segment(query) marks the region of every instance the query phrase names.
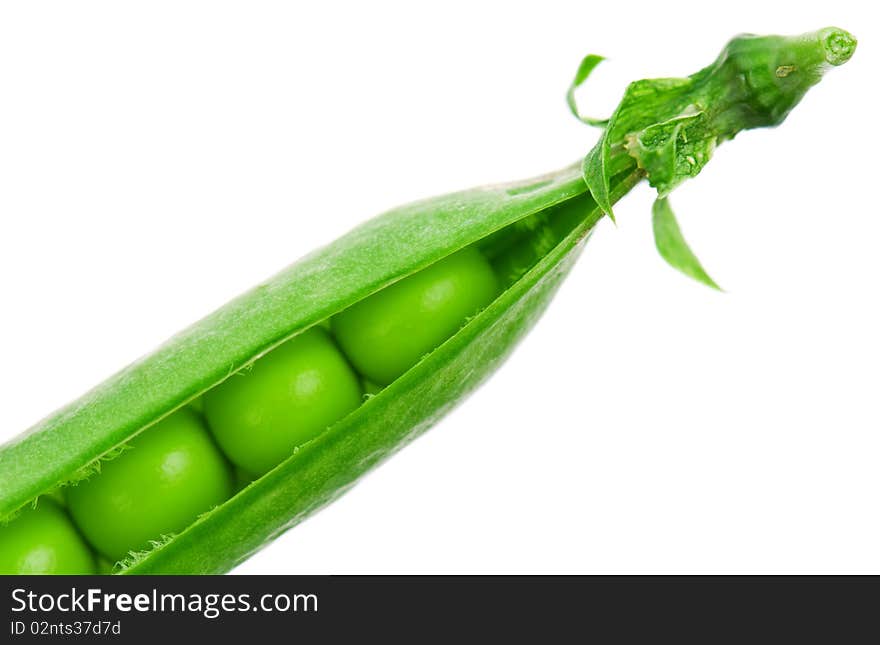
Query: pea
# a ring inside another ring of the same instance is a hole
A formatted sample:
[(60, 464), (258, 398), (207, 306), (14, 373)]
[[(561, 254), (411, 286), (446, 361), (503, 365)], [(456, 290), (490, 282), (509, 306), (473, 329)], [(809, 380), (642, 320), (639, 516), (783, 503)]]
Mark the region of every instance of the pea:
[(41, 497), (36, 508), (27, 508), (7, 525), (0, 527), (0, 574), (94, 574), (96, 570), (95, 558), (89, 548), (62, 507), (49, 498)]
[(263, 474), (291, 455), (295, 447), (311, 439), (361, 404), (362, 394), (359, 379), (325, 330), (320, 327), (313, 327), (276, 348), (253, 364), (251, 368), (229, 378), (204, 395), (204, 412), (216, 439), (230, 460), (248, 472), (258, 475)]
[(188, 408), (182, 408), (134, 438), (127, 449), (114, 459), (103, 464), (101, 472), (69, 490), (68, 503), (73, 518), (91, 544), (111, 561), (119, 561), (130, 551), (150, 548), (150, 541), (186, 528), (201, 513), (226, 500), (232, 493), (232, 472), (197, 414)]
[(358, 371), (380, 386), (389, 384), (455, 333), (467, 319), (493, 300), (499, 292), (498, 281), (485, 257), (476, 249), (469, 247), (433, 264), (353, 305), (332, 318), (332, 328), (343, 350)]

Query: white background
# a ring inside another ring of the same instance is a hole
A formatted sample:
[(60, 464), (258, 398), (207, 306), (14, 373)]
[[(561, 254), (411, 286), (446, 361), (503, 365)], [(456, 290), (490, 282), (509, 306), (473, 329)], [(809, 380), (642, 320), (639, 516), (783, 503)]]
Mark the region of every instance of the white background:
[(685, 235), (727, 294), (711, 292), (666, 267), (653, 248), (650, 227), (651, 191), (643, 185), (618, 206), (619, 228), (603, 223), (545, 318), (497, 375), (439, 426), (370, 475), (349, 494), (242, 565), (240, 573), (880, 572), (880, 446), (878, 305), (877, 88), (879, 22), (866, 2), (693, 4), (547, 1), (536, 3), (61, 2), (0, 4), (0, 356), (0, 439), (11, 437), (187, 325), (295, 259), (382, 210), (410, 200), (478, 184), (516, 179), (558, 168), (586, 154), (597, 134), (567, 115), (563, 92), (583, 53), (609, 56), (582, 98), (587, 112), (607, 113), (629, 79), (689, 74), (711, 61), (729, 37), (741, 31), (795, 33), (834, 24), (852, 30), (862, 42), (852, 62), (828, 75), (779, 130), (750, 132), (723, 146), (703, 174), (673, 195)]

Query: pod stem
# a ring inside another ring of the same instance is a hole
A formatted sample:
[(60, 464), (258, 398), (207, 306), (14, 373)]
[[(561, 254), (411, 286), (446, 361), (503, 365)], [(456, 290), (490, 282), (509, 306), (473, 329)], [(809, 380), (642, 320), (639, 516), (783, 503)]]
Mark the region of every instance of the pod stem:
[[(779, 125), (829, 68), (845, 63), (854, 53), (857, 41), (851, 34), (835, 26), (796, 36), (767, 36), (741, 35), (731, 40), (712, 64), (686, 78), (645, 79), (629, 84), (617, 108), (607, 121), (581, 118), (572, 99), (574, 88), (583, 83), (601, 58), (594, 56), (587, 57), (579, 69), (568, 95), (570, 105), (578, 118), (592, 125), (605, 124), (602, 136), (583, 161), (583, 179), (599, 207), (613, 220), (611, 181), (628, 157), (634, 160), (662, 201), (682, 182), (699, 174), (721, 142), (734, 138), (742, 130)], [(704, 272), (679, 233), (665, 238), (658, 246), (664, 259), (678, 258), (672, 265), (692, 276), (706, 276), (701, 281), (711, 286), (717, 286)], [(676, 231), (677, 227), (667, 201), (657, 211), (663, 213), (662, 226), (655, 226), (655, 230)]]

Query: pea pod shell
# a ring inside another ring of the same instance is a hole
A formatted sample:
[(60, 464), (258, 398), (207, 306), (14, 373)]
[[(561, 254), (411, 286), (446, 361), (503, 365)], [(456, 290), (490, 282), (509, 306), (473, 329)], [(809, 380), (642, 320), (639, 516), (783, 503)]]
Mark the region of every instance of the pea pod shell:
[(201, 518), (177, 537), (134, 562), (125, 572), (129, 574), (223, 573), (346, 491), (362, 475), (433, 425), (499, 366), (520, 339), (537, 320), (579, 254), (586, 236), (574, 234), (547, 256), (537, 267), (461, 329), (458, 333), (405, 374), (316, 439), (300, 448), (294, 455), (226, 503)]
[[(483, 187), (413, 203), (382, 214), (297, 262), (200, 321), (0, 448), (0, 517), (6, 517), (41, 494), (87, 473), (97, 459), (110, 453), (138, 433), (294, 335), (397, 280), (520, 219), (586, 191), (577, 165), (555, 173), (515, 183)], [(172, 541), (132, 570), (165, 564), (157, 570), (200, 572), (225, 571), (276, 533), (288, 527), (329, 493), (323, 489), (307, 504), (286, 490), (285, 481), (304, 485), (303, 479), (318, 476), (304, 465), (321, 462), (317, 455), (373, 441), (368, 453), (350, 459), (347, 472), (323, 470), (327, 481), (348, 482), (378, 455), (390, 452), (436, 419), (456, 399), (482, 379), (496, 363), (481, 358), (487, 367), (465, 379), (455, 373), (473, 370), (452, 355), (466, 355), (473, 342), (462, 345), (472, 333), (501, 357), (533, 318), (516, 302), (533, 302), (529, 310), (544, 307), (545, 282), (533, 277), (531, 288), (519, 284), (482, 315), (477, 317), (450, 346), (433, 356), (435, 375), (423, 366), (371, 400), (324, 437), (305, 448), (266, 477), (201, 520), (180, 537), (197, 535), (210, 519), (213, 534), (226, 536), (221, 546), (210, 540), (200, 547), (192, 537)], [(231, 510), (248, 516), (249, 527), (238, 527)], [(505, 348), (499, 340), (482, 337), (504, 327)], [(345, 459), (333, 457), (321, 468), (340, 468)], [(469, 387), (444, 387), (444, 379), (457, 380)], [(260, 536), (259, 543), (242, 538), (245, 531)], [(411, 413), (403, 415), (399, 406), (404, 399)], [(388, 429), (384, 437), (374, 434), (381, 426)], [(229, 519), (228, 531), (216, 527)]]

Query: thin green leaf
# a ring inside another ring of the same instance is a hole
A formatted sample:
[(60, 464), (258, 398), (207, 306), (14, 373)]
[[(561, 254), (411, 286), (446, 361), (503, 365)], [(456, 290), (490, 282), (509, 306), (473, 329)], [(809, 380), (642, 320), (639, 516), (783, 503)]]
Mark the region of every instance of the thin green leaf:
[(696, 280), (717, 290), (722, 290), (707, 273), (684, 239), (672, 209), (667, 198), (658, 198), (654, 203), (652, 210), (653, 228), (656, 246), (660, 254), (669, 265)]
[(616, 222), (611, 203), (610, 194), (610, 181), (609, 162), (606, 156), (610, 154), (606, 144), (607, 136), (607, 131), (585, 158), (582, 166), (583, 178), (593, 197), (599, 207), (612, 221)]
[(589, 125), (596, 127), (603, 127), (608, 123), (608, 119), (598, 119), (581, 115), (578, 109), (575, 97), (575, 92), (587, 79), (598, 64), (604, 60), (604, 57), (593, 54), (585, 56), (581, 62), (574, 78), (568, 89), (566, 96), (566, 100), (569, 108), (573, 115), (579, 120)]

